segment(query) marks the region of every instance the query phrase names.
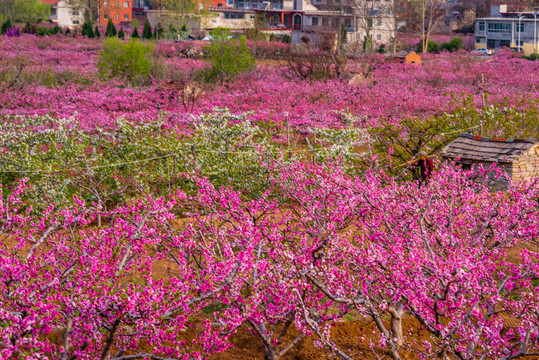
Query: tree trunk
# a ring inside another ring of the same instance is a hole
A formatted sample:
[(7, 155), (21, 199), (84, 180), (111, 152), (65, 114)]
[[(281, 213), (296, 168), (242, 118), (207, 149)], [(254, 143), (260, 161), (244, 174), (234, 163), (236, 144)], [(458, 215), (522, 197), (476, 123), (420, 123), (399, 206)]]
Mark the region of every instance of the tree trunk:
[(392, 335), (398, 347), (402, 347), (403, 343), (402, 317), (404, 313), (404, 308), (401, 302), (398, 302), (395, 307), (388, 308), (391, 315), (391, 329)]

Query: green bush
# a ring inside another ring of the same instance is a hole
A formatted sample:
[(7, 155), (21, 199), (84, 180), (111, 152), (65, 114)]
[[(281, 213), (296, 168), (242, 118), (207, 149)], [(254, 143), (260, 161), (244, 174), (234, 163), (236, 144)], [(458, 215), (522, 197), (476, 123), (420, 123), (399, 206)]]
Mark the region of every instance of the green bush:
[(286, 34), (282, 36), (282, 42), (288, 44), (290, 44), (292, 39), (291, 40), (291, 36), (287, 34)]
[(64, 34), (66, 35), (70, 35), (71, 34), (71, 30), (68, 28), (66, 29)]
[(463, 40), (460, 38), (454, 37), (456, 38), (452, 38), (450, 42), (446, 43), (442, 43), (440, 46), (440, 51), (444, 51), (453, 52), (460, 50), (463, 48)]
[(118, 33), (118, 37), (119, 39), (123, 39), (125, 38), (125, 34), (123, 28), (121, 27)]
[(100, 38), (101, 36), (98, 26), (96, 25), (94, 30), (94, 34), (96, 38)]
[(142, 79), (149, 75), (152, 65), (150, 60), (154, 50), (153, 42), (147, 45), (142, 44), (138, 39), (132, 39), (127, 43), (123, 43), (117, 38), (113, 37), (106, 40), (103, 44), (103, 50), (99, 55), (97, 65), (99, 69), (99, 74), (102, 79), (111, 79), (115, 78), (125, 80), (129, 85), (136, 84)]
[(373, 42), (372, 37), (365, 36), (364, 39), (363, 46), (363, 50), (366, 51), (372, 51), (373, 47)]
[(210, 59), (211, 67), (208, 73), (208, 80), (214, 80), (218, 79), (222, 82), (226, 81), (243, 72), (247, 72), (253, 69), (255, 65), (255, 60), (250, 50), (247, 45), (244, 36), (237, 40), (233, 39), (228, 29), (221, 28), (217, 28), (212, 30), (211, 34), (212, 38), (211, 44), (207, 49), (207, 53)]
[(533, 61), (538, 60), (539, 60), (539, 54), (531, 54), (527, 56), (523, 56), (522, 58)]
[(139, 38), (139, 34), (137, 28), (135, 28), (132, 33), (131, 36), (131, 38), (136, 39), (134, 38)]
[[(432, 53), (438, 53), (440, 50), (439, 44), (437, 42), (433, 41), (428, 41), (427, 48), (427, 52)], [(418, 48), (418, 52), (422, 53), (423, 51), (423, 42), (422, 39), (419, 43)]]

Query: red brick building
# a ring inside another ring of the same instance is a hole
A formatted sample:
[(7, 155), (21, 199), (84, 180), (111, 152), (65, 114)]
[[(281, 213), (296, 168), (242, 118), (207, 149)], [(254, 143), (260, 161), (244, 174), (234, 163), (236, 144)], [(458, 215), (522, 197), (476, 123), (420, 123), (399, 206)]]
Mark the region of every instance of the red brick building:
[(116, 26), (117, 25), (122, 22), (128, 22), (132, 21), (132, 11), (133, 5), (132, 0), (101, 0), (100, 3), (101, 3), (99, 21), (101, 25), (105, 25), (111, 18), (113, 22)]

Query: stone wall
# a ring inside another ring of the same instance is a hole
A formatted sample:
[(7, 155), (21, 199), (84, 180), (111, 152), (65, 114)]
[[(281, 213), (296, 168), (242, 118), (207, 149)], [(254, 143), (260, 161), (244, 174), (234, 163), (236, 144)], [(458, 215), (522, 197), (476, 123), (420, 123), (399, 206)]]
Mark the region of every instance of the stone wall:
[(513, 163), (512, 168), (513, 180), (517, 181), (519, 180), (528, 179), (532, 177), (539, 176), (539, 146), (535, 146), (530, 149), (518, 159), (518, 161)]

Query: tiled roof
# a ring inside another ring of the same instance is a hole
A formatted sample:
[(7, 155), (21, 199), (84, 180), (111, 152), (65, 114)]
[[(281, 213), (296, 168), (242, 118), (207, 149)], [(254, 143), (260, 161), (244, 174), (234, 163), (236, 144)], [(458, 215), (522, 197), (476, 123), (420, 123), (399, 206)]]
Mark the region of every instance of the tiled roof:
[(478, 136), (474, 136), (467, 134), (460, 134), (454, 141), (442, 149), (442, 156), (448, 158), (459, 158), (465, 160), (470, 160), (494, 162), (511, 162), (515, 161), (527, 151), (536, 145), (539, 145), (536, 141), (529, 139), (524, 140), (516, 139), (511, 139), (489, 138)]
[(41, 0), (42, 3), (48, 5), (56, 5), (62, 0)]

